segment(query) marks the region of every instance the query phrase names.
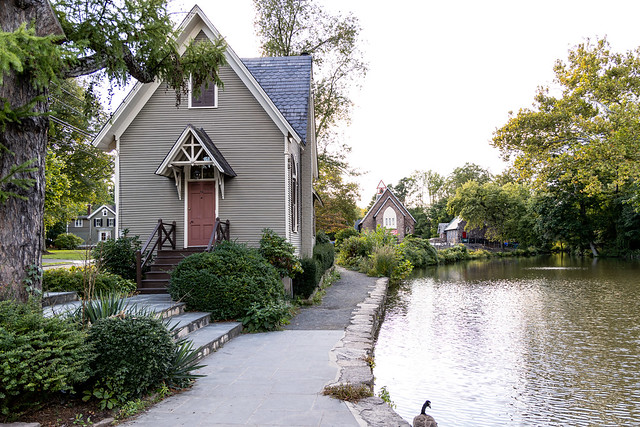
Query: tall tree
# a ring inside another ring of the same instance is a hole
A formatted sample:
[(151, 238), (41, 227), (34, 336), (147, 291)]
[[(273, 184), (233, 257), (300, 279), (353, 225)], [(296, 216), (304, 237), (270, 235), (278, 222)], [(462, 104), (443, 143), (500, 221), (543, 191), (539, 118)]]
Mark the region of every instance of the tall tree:
[[(635, 185), (640, 179), (640, 52), (640, 48), (623, 54), (612, 52), (606, 40), (584, 42), (571, 51), (566, 62), (558, 61), (555, 66), (555, 81), (558, 91), (543, 87), (539, 89), (532, 108), (521, 109), (516, 115), (512, 114), (507, 124), (494, 132), (493, 145), (500, 149), (504, 158), (513, 161), (513, 167), (520, 179), (531, 181), (537, 189), (545, 194), (543, 200), (553, 197), (564, 208), (547, 210), (555, 219), (560, 215), (567, 215), (563, 222), (578, 222), (574, 227), (562, 226), (566, 230), (582, 228), (579, 233), (572, 233), (574, 244), (581, 246), (589, 245), (597, 255), (596, 246), (607, 241), (598, 241), (606, 229), (615, 229), (615, 224), (602, 224), (603, 212), (597, 209), (623, 197), (623, 203), (633, 205), (636, 212), (640, 211), (640, 198)], [(566, 205), (574, 200), (575, 205)]]
[(63, 79), (102, 71), (109, 80), (125, 84), (130, 76), (144, 83), (160, 78), (176, 90), (177, 102), (187, 87), (190, 75), (196, 88), (212, 76), (216, 84), (222, 85), (217, 72), (219, 66), (224, 63), (224, 41), (215, 44), (191, 42), (184, 52), (179, 51), (174, 30), (164, 0), (113, 1), (91, 0), (54, 0), (53, 5), (47, 0), (4, 0), (0, 9), (0, 129), (0, 295), (26, 300), (24, 281), (29, 275), (36, 290), (41, 286), (40, 278), (33, 273), (41, 265), (45, 180), (45, 157), (49, 125), (47, 93), (52, 84), (59, 84)]
[[(359, 46), (360, 25), (358, 19), (352, 15), (343, 16), (330, 14), (312, 0), (254, 0), (257, 13), (255, 24), (264, 56), (290, 56), (304, 54), (312, 54), (314, 67), (314, 107), (319, 168), (323, 170), (316, 188), (325, 204), (324, 208), (317, 210), (318, 226), (334, 222), (336, 218), (345, 217), (339, 211), (332, 212), (332, 206), (356, 205), (358, 187), (344, 179), (357, 174), (348, 164), (347, 155), (350, 151), (350, 146), (340, 142), (336, 131), (337, 125), (349, 122), (352, 104), (348, 92), (361, 81), (367, 70)], [(350, 200), (339, 200), (335, 197), (350, 197)], [(352, 224), (344, 223), (341, 228)]]
[(46, 162), (45, 208), (44, 217), (45, 226), (47, 230), (58, 222), (68, 222), (89, 204), (99, 205), (108, 201), (113, 170), (113, 160), (112, 156), (90, 145), (91, 138), (99, 129), (100, 124), (106, 119), (98, 99), (92, 96), (91, 88), (82, 84), (76, 79), (66, 79), (50, 89), (50, 124)]

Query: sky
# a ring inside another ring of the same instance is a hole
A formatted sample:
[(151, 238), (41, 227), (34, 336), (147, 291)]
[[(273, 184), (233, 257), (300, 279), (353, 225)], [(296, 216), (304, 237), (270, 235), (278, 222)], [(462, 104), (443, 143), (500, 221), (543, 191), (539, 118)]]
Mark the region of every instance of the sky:
[[(566, 59), (569, 50), (589, 38), (607, 37), (614, 51), (622, 52), (640, 47), (640, 1), (603, 0), (469, 1), (396, 0), (392, 2), (375, 0), (315, 0), (331, 13), (352, 13), (360, 20), (362, 47), (369, 69), (361, 87), (350, 94), (354, 103), (351, 123), (341, 129), (343, 141), (353, 148), (347, 160), (363, 175), (355, 179), (361, 186), (361, 206), (366, 205), (374, 193), (379, 180), (391, 185), (416, 170), (432, 170), (446, 176), (454, 169), (468, 162), (475, 163), (498, 175), (506, 167), (498, 151), (490, 145), (493, 132), (507, 122), (509, 112), (532, 106), (537, 87), (553, 84), (553, 67), (556, 61)], [(172, 0), (172, 10), (188, 11), (197, 2), (239, 57), (259, 57), (259, 45), (254, 26), (253, 0)]]

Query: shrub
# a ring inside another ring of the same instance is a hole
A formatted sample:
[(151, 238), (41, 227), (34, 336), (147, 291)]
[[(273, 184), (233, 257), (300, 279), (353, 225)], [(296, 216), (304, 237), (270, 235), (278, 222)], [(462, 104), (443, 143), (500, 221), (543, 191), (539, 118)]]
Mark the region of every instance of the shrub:
[(114, 239), (99, 242), (93, 250), (92, 255), (100, 267), (107, 271), (118, 275), (124, 278), (136, 281), (136, 272), (135, 255), (142, 245), (138, 236), (132, 237), (127, 237), (127, 230), (125, 230), (124, 236)]
[(438, 252), (438, 262), (441, 264), (445, 264), (452, 263), (464, 260), (468, 258), (468, 251), (465, 245), (460, 244), (450, 248), (444, 249)]
[(207, 365), (198, 365), (199, 348), (194, 348), (193, 342), (184, 338), (175, 343), (172, 357), (169, 363), (167, 375), (167, 382), (170, 387), (179, 388), (183, 388), (187, 387), (197, 378), (206, 376), (199, 374), (195, 374), (194, 371)]
[(361, 236), (352, 236), (343, 241), (339, 249), (337, 260), (339, 264), (349, 267), (353, 267), (357, 266), (361, 258), (365, 258), (370, 255), (373, 249), (373, 243), (363, 235)]
[(392, 282), (396, 282), (406, 277), (411, 272), (413, 267), (409, 261), (403, 258), (402, 254), (398, 247), (388, 245), (375, 248), (370, 258), (369, 269), (365, 272), (370, 276), (388, 276)]
[(357, 236), (360, 234), (359, 233), (356, 229), (352, 227), (348, 227), (338, 231), (335, 235), (335, 244), (337, 248), (339, 248), (343, 241), (348, 238), (353, 236)]
[(54, 243), (55, 247), (59, 249), (72, 250), (77, 249), (79, 245), (80, 245), (85, 241), (81, 238), (71, 233), (64, 233), (58, 235), (55, 239)]
[(274, 302), (270, 302), (263, 306), (259, 304), (252, 304), (245, 316), (242, 320), (243, 326), (248, 332), (264, 332), (268, 331), (279, 330), (283, 325), (288, 324), (289, 320), (292, 316), (292, 305), (285, 301), (278, 301)]
[(211, 312), (213, 320), (234, 319), (244, 316), (254, 302), (264, 306), (268, 303), (279, 300), (284, 294), (284, 289), (276, 269), (256, 250), (234, 242), (225, 241), (218, 244), (213, 252), (193, 254), (181, 261), (171, 274), (169, 293), (173, 299), (185, 301), (189, 309)]
[(316, 238), (315, 240), (316, 244), (320, 244), (331, 243), (331, 239), (330, 238), (326, 233), (322, 231), (318, 231), (316, 234)]
[(72, 322), (58, 318), (45, 318), (37, 304), (22, 304), (11, 301), (1, 301), (0, 306), (0, 412), (3, 418), (11, 419), (16, 418), (27, 408), (37, 406), (44, 402), (51, 393), (61, 391), (73, 391), (73, 386), (86, 380), (90, 376), (89, 364), (94, 355), (91, 346), (85, 342), (86, 334)]
[(323, 274), (317, 275), (321, 269), (317, 260), (313, 258), (303, 258), (301, 262), (303, 273), (295, 277), (292, 282), (294, 295), (304, 298), (309, 298), (318, 284), (320, 278)]
[(313, 258), (317, 260), (321, 268), (321, 272), (320, 277), (328, 269), (333, 266), (335, 255), (335, 253), (333, 245), (329, 243), (323, 244), (318, 244), (314, 247), (313, 252)]
[(409, 261), (416, 268), (423, 268), (430, 265), (436, 265), (438, 262), (438, 257), (436, 249), (428, 242), (428, 240), (413, 236), (406, 236), (399, 248), (404, 258)]
[(171, 336), (161, 320), (146, 316), (136, 317), (119, 316), (100, 319), (89, 329), (89, 342), (95, 346), (97, 356), (92, 365), (94, 376), (94, 387), (91, 394), (106, 403), (107, 407), (116, 406), (139, 396), (156, 387), (167, 378), (171, 361), (174, 354), (174, 344)]
[(74, 291), (84, 298), (85, 289), (88, 289), (89, 282), (93, 281), (93, 289), (95, 293), (117, 293), (128, 294), (136, 290), (137, 286), (133, 281), (125, 279), (115, 274), (107, 272), (97, 272), (95, 266), (82, 267), (60, 268), (45, 270), (43, 276), (43, 291), (49, 291), (53, 292), (62, 291)]
[(292, 244), (288, 242), (282, 237), (270, 229), (263, 229), (263, 234), (260, 243), (260, 252), (267, 261), (276, 268), (281, 277), (294, 277), (302, 271), (299, 259), (295, 255), (295, 250)]

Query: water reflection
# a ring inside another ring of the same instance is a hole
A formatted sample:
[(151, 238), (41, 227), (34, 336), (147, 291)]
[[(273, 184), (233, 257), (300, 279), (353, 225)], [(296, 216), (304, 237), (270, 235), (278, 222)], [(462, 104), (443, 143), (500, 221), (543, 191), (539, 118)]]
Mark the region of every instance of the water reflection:
[(387, 386), (400, 414), (408, 420), (417, 415), (425, 398), (432, 400), (432, 414), (441, 426), (554, 425), (640, 425), (640, 307), (639, 264), (609, 260), (578, 260), (566, 257), (549, 257), (541, 259), (477, 261), (429, 270), (392, 291), (376, 348), (376, 387)]

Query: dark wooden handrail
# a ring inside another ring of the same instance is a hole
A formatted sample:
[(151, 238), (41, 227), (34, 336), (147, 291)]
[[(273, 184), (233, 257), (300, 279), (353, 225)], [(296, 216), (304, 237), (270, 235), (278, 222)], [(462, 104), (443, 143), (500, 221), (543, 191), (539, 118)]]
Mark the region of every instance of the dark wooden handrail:
[[(162, 219), (158, 219), (158, 223), (145, 243), (140, 250), (136, 251), (136, 276), (137, 286), (140, 287), (142, 282), (142, 272), (147, 263), (151, 258), (155, 250), (162, 250), (164, 245), (168, 241), (172, 249), (176, 249), (176, 222), (174, 221), (170, 224), (163, 223)], [(152, 243), (154, 244), (149, 248)]]
[(216, 218), (214, 228), (212, 233), (207, 247), (205, 252), (210, 252), (215, 246), (215, 245), (223, 240), (230, 240), (230, 222), (228, 219), (224, 222), (219, 219), (221, 218)]

